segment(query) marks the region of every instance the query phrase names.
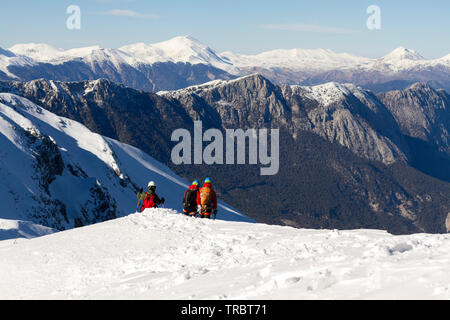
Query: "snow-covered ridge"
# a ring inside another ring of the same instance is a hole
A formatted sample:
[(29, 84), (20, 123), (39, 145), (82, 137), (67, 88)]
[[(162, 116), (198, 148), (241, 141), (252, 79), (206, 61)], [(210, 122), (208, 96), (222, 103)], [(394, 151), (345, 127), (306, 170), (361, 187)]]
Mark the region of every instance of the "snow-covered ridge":
[(9, 51), (13, 52), (20, 57), (27, 57), (31, 60), (33, 64), (44, 63), (48, 63), (56, 65), (71, 61), (75, 61), (79, 60), (89, 64), (96, 63), (112, 63), (116, 68), (120, 68), (120, 64), (126, 64), (127, 60), (131, 59), (127, 53), (117, 49), (102, 48), (99, 46), (93, 46), (80, 48), (76, 48), (67, 50), (55, 48), (46, 44), (20, 44), (9, 48)]
[(420, 55), (417, 51), (408, 49), (403, 47), (399, 47), (387, 55), (381, 58), (383, 60), (397, 61), (402, 60), (410, 60), (417, 61), (426, 60), (424, 57)]
[(256, 73), (254, 74), (248, 75), (240, 77), (230, 80), (214, 80), (201, 84), (187, 87), (182, 89), (170, 91), (160, 91), (156, 93), (159, 95), (169, 97), (176, 97), (180, 95), (189, 94), (195, 94), (200, 92), (205, 91), (211, 90), (216, 88), (226, 86), (237, 82), (244, 81), (247, 79), (250, 79), (256, 76), (261, 76)]
[(11, 239), (24, 238), (28, 239), (48, 235), (57, 232), (57, 230), (46, 227), (32, 223), (28, 221), (12, 220), (0, 219), (0, 241)]
[(59, 64), (73, 60), (81, 60), (89, 62), (101, 62), (110, 61), (115, 65), (126, 64), (136, 67), (142, 64), (150, 65), (160, 62), (166, 62), (198, 64), (204, 64), (213, 66), (233, 74), (240, 74), (240, 69), (244, 68), (285, 68), (294, 70), (315, 71), (322, 71), (338, 69), (358, 68), (371, 70), (383, 67), (393, 72), (399, 71), (413, 67), (446, 66), (450, 68), (450, 63), (448, 56), (438, 59), (426, 60), (416, 51), (401, 47), (395, 49), (390, 53), (378, 59), (373, 59), (345, 53), (337, 53), (328, 49), (281, 49), (268, 51), (253, 55), (232, 53), (228, 51), (220, 54), (191, 36), (180, 36), (169, 40), (153, 44), (137, 43), (123, 46), (119, 48), (103, 48), (96, 46), (66, 50), (52, 47), (46, 44), (17, 44), (6, 50), (0, 50), (0, 70), (5, 70), (5, 53), (10, 52), (22, 58), (28, 58), (28, 63), (32, 62), (37, 63), (42, 62), (54, 64)]
[(450, 262), (450, 236), (419, 234), (408, 236), (393, 236), (383, 231), (369, 230), (340, 231), (334, 230), (307, 230), (240, 222), (214, 221), (188, 218), (168, 209), (152, 209), (140, 214), (133, 214), (123, 218), (30, 240), (19, 239), (13, 243), (0, 243), (0, 273), (9, 275), (0, 279), (0, 299), (239, 299), (450, 299), (448, 266)]
[(63, 54), (64, 50), (62, 49), (55, 48), (49, 45), (41, 43), (31, 43), (27, 44), (18, 44), (11, 47), (7, 50), (17, 55), (27, 56), (37, 61), (50, 61)]
[[(185, 190), (189, 183), (176, 175), (171, 170), (138, 149), (94, 133), (78, 122), (55, 115), (24, 98), (13, 94), (0, 93), (0, 219), (26, 221), (60, 230), (67, 229), (123, 216), (136, 209), (137, 202), (136, 191), (141, 187), (145, 187), (150, 179), (157, 182), (159, 195), (167, 198), (166, 207), (178, 209)], [(252, 220), (221, 202), (218, 218), (252, 222)], [(12, 235), (21, 236), (20, 230)]]
[(127, 61), (132, 65), (136, 65), (140, 63), (144, 63), (151, 64), (159, 62), (181, 62), (193, 64), (198, 64), (200, 63), (212, 65), (223, 69), (231, 66), (230, 64), (219, 56), (210, 48), (191, 36), (185, 36), (181, 37), (176, 37), (170, 40), (161, 42), (154, 44), (150, 44), (140, 43), (124, 46), (119, 49), (122, 51), (128, 53), (131, 58)]
[(231, 68), (230, 64), (217, 55), (213, 50), (190, 36), (176, 37), (170, 40), (154, 44), (139, 43), (127, 45), (117, 49), (111, 48), (102, 48), (99, 46), (93, 46), (81, 48), (76, 48), (67, 50), (55, 48), (46, 44), (19, 44), (7, 49), (11, 52), (19, 56), (24, 56), (32, 59), (36, 62), (41, 62), (57, 64), (79, 59), (89, 62), (103, 62), (108, 61), (117, 66), (121, 64), (128, 64), (132, 66), (137, 66), (140, 64), (152, 64), (160, 62), (172, 62), (176, 63), (180, 62), (194, 64), (203, 64), (212, 65), (222, 69)]
[(399, 47), (383, 57), (375, 59), (352, 55), (347, 53), (337, 53), (331, 50), (319, 49), (282, 49), (269, 51), (254, 55), (236, 54), (232, 52), (223, 52), (222, 56), (229, 60), (234, 66), (241, 68), (264, 68), (268, 69), (277, 68), (286, 68), (299, 71), (317, 72), (331, 70), (335, 70), (358, 69), (371, 71), (376, 70), (383, 70), (392, 72), (396, 72), (412, 68), (443, 66), (450, 68), (450, 64), (448, 60), (448, 56), (441, 58), (428, 60), (421, 56), (417, 51), (409, 49), (403, 47)]

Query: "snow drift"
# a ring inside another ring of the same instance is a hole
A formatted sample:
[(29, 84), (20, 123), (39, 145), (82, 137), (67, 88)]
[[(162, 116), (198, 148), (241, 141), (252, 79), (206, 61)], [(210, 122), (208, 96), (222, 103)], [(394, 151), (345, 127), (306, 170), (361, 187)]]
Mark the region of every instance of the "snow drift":
[(8, 274), (8, 277), (0, 277), (0, 299), (379, 299), (450, 299), (450, 275), (447, 270), (450, 263), (450, 236), (419, 234), (408, 236), (393, 236), (383, 231), (358, 230), (350, 231), (324, 230), (306, 230), (260, 224), (188, 218), (168, 209), (149, 209), (143, 213), (130, 215), (126, 217), (30, 240), (22, 239), (0, 242), (0, 274)]

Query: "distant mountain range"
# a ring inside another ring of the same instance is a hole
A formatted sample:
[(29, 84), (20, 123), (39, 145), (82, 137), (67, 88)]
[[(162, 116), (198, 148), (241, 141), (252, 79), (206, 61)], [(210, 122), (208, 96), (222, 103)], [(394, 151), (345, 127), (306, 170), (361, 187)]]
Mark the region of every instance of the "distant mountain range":
[(442, 88), (450, 92), (450, 54), (440, 59), (428, 60), (415, 51), (400, 47), (380, 59), (373, 59), (321, 49), (308, 50), (304, 49), (274, 50), (255, 55), (246, 55), (229, 52), (219, 53), (191, 37), (175, 37), (170, 40), (154, 44), (137, 43), (116, 49), (105, 49), (98, 46), (66, 50), (60, 49), (44, 44), (19, 44), (7, 49), (0, 49), (0, 80), (12, 80), (27, 81), (43, 78), (51, 80), (68, 81), (94, 80), (102, 78), (121, 83), (131, 88), (155, 92), (163, 90), (175, 90), (217, 79), (226, 80), (258, 72), (277, 85), (315, 85), (329, 82), (352, 83), (377, 92), (406, 88), (418, 81), (425, 82), (435, 88)]
[[(448, 135), (450, 124), (450, 97), (445, 91), (435, 89), (424, 83), (417, 83), (406, 89), (377, 95), (352, 84), (328, 83), (316, 86), (279, 86), (260, 75), (251, 75), (231, 80), (219, 80), (174, 91), (166, 91), (156, 94), (133, 89), (105, 80), (70, 82), (39, 80), (27, 82), (0, 82), (0, 91), (22, 96), (54, 113), (83, 123), (91, 130), (142, 149), (188, 180), (209, 176), (213, 177), (220, 198), (260, 222), (290, 225), (298, 227), (351, 229), (356, 228), (369, 228), (384, 229), (394, 233), (435, 232), (447, 232), (446, 222), (450, 212), (450, 153)], [(280, 172), (272, 177), (259, 176), (259, 166), (245, 165), (226, 166), (214, 165), (175, 165), (171, 163), (170, 152), (174, 145), (170, 138), (172, 132), (180, 127), (193, 131), (193, 123), (201, 119), (205, 128), (224, 130), (228, 128), (280, 128)]]

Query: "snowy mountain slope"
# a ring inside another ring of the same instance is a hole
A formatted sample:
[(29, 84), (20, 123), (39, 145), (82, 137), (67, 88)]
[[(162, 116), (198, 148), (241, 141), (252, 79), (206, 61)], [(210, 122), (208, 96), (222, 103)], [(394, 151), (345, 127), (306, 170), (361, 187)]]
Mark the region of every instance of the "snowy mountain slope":
[(408, 60), (417, 61), (422, 61), (427, 60), (422, 56), (415, 50), (408, 49), (404, 47), (398, 47), (391, 52), (387, 55), (381, 58), (380, 60), (387, 61), (385, 62), (390, 61), (395, 62)]
[(352, 95), (357, 96), (359, 100), (365, 104), (370, 108), (377, 103), (374, 98), (369, 96), (367, 91), (365, 91), (361, 88), (358, 87), (353, 84), (344, 84), (332, 82), (320, 85), (314, 86), (290, 86), (294, 90), (298, 89), (303, 90), (307, 93), (309, 97), (317, 101), (322, 105), (327, 106), (334, 103), (338, 103), (344, 100), (346, 96)]
[(28, 239), (48, 235), (57, 232), (57, 230), (46, 227), (39, 225), (26, 221), (14, 220), (0, 219), (0, 241), (11, 239), (22, 238)]
[(18, 56), (23, 56), (31, 58), (37, 63), (61, 64), (73, 60), (81, 60), (88, 63), (98, 62), (99, 63), (109, 62), (117, 66), (121, 63), (126, 63), (123, 57), (127, 57), (127, 54), (117, 49), (105, 49), (98, 46), (94, 46), (70, 49), (68, 50), (58, 49), (46, 44), (39, 44), (31, 43), (29, 44), (17, 44), (8, 49), (10, 51), (14, 53)]
[(450, 260), (450, 236), (418, 234), (411, 236), (393, 236), (383, 231), (369, 230), (342, 231), (330, 230), (311, 230), (237, 222), (211, 221), (183, 217), (168, 209), (157, 209), (98, 224), (30, 240), (20, 239), (14, 243), (0, 241), (0, 273), (9, 277), (0, 277), (0, 299), (450, 299), (450, 275), (447, 270)]
[[(57, 116), (21, 97), (11, 94), (0, 94), (0, 219), (21, 220), (61, 230), (98, 222), (122, 216), (135, 209), (137, 204), (136, 191), (140, 187), (145, 187), (150, 179), (158, 183), (158, 195), (166, 197), (166, 207), (179, 208), (187, 182), (177, 176), (167, 168), (140, 150), (93, 133), (84, 126), (74, 121)], [(223, 205), (219, 218), (224, 219), (251, 220)]]
[(56, 48), (47, 44), (41, 43), (29, 43), (27, 44), (17, 44), (13, 46), (8, 49), (9, 51), (14, 53), (14, 54), (22, 56), (26, 56), (37, 61), (47, 62), (56, 59), (63, 54), (64, 50)]

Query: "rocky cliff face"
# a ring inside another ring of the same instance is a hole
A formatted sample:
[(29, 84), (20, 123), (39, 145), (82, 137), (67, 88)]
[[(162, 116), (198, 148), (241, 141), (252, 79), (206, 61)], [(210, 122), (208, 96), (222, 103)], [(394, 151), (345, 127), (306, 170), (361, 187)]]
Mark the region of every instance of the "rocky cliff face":
[(393, 91), (377, 95), (380, 99), (389, 109), (404, 134), (424, 141), (434, 146), (440, 150), (450, 155), (450, 136), (448, 131), (450, 127), (450, 97), (444, 90), (436, 90), (423, 83), (417, 83), (402, 91)]
[(263, 127), (282, 128), (291, 133), (295, 138), (300, 130), (312, 131), (333, 143), (338, 143), (346, 147), (355, 153), (368, 159), (380, 161), (387, 164), (397, 161), (406, 161), (408, 149), (397, 124), (389, 110), (372, 94), (352, 85), (345, 85), (334, 83), (313, 87), (288, 86), (280, 87), (276, 86), (260, 75), (253, 75), (233, 81), (212, 83), (180, 90), (175, 92), (161, 93), (162, 96), (180, 101), (188, 109), (195, 110), (197, 105), (206, 105), (217, 114), (222, 128), (258, 128)]
[[(306, 111), (306, 118), (311, 126), (302, 129), (309, 129), (330, 141), (338, 143), (351, 150), (356, 154), (365, 158), (382, 162), (388, 164), (398, 161), (403, 161), (407, 159), (408, 150), (401, 136), (398, 126), (390, 113), (383, 104), (379, 102), (377, 98), (370, 93), (362, 90), (353, 85), (345, 85), (334, 83), (313, 87), (292, 87), (292, 99), (298, 96), (318, 102), (315, 108)], [(289, 87), (285, 90), (289, 93)]]
[(408, 163), (421, 171), (445, 181), (450, 181), (450, 156), (449, 139), (450, 117), (450, 102), (448, 94), (444, 91), (440, 90), (436, 90), (423, 83), (417, 83), (405, 90), (401, 91), (394, 91), (377, 95), (391, 112), (399, 126), (408, 143), (410, 151), (410, 155), (408, 159)]

